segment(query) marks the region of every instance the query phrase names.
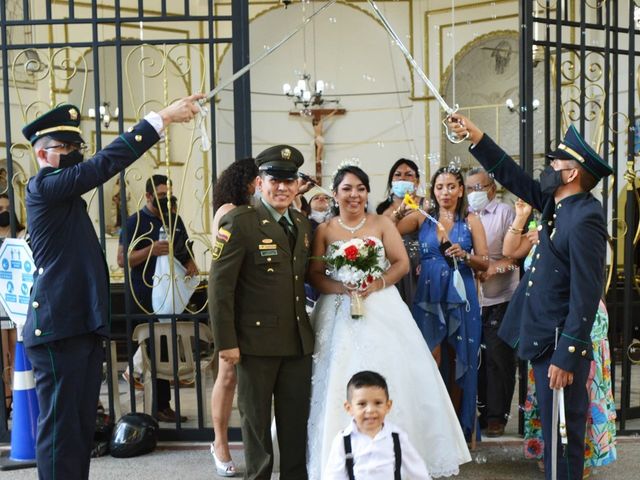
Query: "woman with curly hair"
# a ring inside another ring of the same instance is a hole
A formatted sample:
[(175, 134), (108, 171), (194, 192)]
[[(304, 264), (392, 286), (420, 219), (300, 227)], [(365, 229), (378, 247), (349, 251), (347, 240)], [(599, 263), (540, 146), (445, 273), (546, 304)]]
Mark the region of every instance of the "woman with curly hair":
[[(214, 441), (211, 445), (210, 450), (213, 457), (217, 475), (228, 477), (236, 475), (236, 469), (230, 454), (227, 433), (236, 384), (236, 371), (233, 365), (219, 358), (219, 365), (218, 374), (212, 391), (211, 406), (214, 434)], [(221, 218), (236, 207), (250, 204), (256, 188), (258, 169), (253, 158), (246, 158), (234, 162), (225, 170), (221, 174), (213, 188), (213, 207), (215, 214), (213, 220), (212, 232), (216, 235)]]

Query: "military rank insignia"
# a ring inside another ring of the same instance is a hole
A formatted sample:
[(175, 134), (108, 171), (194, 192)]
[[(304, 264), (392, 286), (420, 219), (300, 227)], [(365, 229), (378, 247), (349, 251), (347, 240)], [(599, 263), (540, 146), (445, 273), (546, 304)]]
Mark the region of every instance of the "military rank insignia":
[(231, 235), (229, 231), (223, 228), (220, 228), (217, 233), (215, 242), (213, 247), (212, 256), (212, 260), (217, 260), (220, 256), (224, 247), (229, 240)]
[(277, 244), (273, 243), (273, 239), (267, 238), (263, 239), (261, 244), (257, 245), (261, 256), (265, 257), (266, 256), (274, 256), (278, 254), (277, 248)]

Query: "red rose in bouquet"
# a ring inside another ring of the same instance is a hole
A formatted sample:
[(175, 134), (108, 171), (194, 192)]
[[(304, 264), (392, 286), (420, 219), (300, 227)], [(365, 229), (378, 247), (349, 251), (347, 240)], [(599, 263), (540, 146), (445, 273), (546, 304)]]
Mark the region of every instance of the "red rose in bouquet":
[(358, 257), (359, 251), (357, 247), (353, 245), (351, 245), (346, 248), (344, 252), (345, 256), (348, 261), (355, 261)]

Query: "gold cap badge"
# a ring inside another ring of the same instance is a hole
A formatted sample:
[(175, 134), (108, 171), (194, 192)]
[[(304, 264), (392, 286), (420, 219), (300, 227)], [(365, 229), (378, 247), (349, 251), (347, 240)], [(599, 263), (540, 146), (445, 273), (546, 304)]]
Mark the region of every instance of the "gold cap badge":
[(70, 110), (69, 108), (69, 113), (70, 119), (74, 121), (77, 120), (78, 116), (78, 112), (75, 108), (71, 108)]
[(292, 151), (288, 148), (285, 148), (281, 150), (281, 157), (286, 160), (289, 160), (291, 156)]

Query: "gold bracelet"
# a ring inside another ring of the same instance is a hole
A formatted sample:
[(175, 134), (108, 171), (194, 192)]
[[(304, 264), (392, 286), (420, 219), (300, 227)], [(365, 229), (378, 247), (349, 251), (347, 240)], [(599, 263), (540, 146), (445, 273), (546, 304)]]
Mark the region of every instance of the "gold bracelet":
[(398, 208), (397, 210), (393, 210), (392, 215), (399, 221), (403, 219), (405, 215), (401, 213), (401, 212)]
[(512, 226), (510, 226), (508, 230), (508, 232), (510, 232), (516, 235), (518, 235), (522, 234), (524, 229), (518, 229)]

